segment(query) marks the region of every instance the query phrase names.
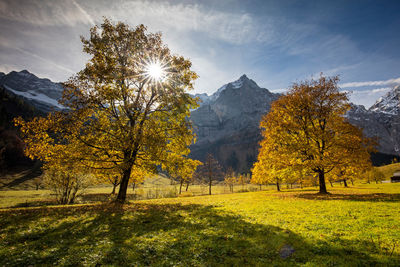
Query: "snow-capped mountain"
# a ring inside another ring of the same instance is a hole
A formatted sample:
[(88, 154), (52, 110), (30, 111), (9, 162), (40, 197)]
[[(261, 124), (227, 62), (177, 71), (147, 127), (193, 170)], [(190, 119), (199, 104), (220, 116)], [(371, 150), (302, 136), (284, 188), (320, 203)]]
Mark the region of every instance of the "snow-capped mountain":
[(221, 92), (228, 88), (228, 87), (232, 89), (239, 89), (243, 86), (243, 82), (247, 80), (251, 81), (253, 84), (253, 86), (259, 86), (252, 80), (248, 79), (248, 78), (244, 73), (239, 79), (233, 82), (224, 85), (218, 89), (211, 95), (210, 96), (206, 93), (197, 94), (193, 95), (193, 97), (197, 97), (201, 100), (199, 104), (200, 104), (200, 106), (207, 104), (209, 104), (215, 102), (219, 96)]
[(0, 74), (0, 86), (12, 94), (20, 97), (33, 106), (39, 110), (45, 113), (49, 112), (52, 110), (59, 110), (65, 108), (57, 102), (62, 96), (63, 88), (60, 83), (55, 83), (47, 79), (43, 79), (39, 78), (26, 70), (18, 72), (13, 71), (7, 74)]
[(379, 146), (378, 150), (383, 153), (395, 155), (400, 155), (400, 86), (397, 86), (382, 97), (373, 105), (367, 110), (365, 107), (357, 105), (353, 105), (347, 116), (348, 120), (353, 124), (362, 128), (365, 135), (369, 137), (378, 137)]
[(400, 115), (400, 85), (399, 85), (387, 93), (382, 97), (378, 99), (378, 100), (369, 110), (376, 112), (381, 112), (393, 115)]

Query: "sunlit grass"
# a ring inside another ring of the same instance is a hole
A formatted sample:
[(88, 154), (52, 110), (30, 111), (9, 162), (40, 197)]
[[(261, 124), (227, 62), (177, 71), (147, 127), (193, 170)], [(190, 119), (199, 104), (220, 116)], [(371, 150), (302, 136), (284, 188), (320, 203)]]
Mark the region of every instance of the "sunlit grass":
[[(163, 176), (155, 176), (145, 180), (144, 184), (136, 185), (134, 192), (131, 185), (128, 189), (128, 199), (134, 200), (138, 200), (160, 198), (181, 197), (185, 197), (208, 194), (208, 185), (190, 185), (188, 191), (186, 191), (186, 184), (182, 189), (182, 194), (179, 196), (179, 184), (171, 184), (171, 180)], [(17, 207), (27, 207), (34, 206), (53, 205), (57, 204), (55, 196), (50, 190), (12, 190), (0, 191), (0, 208)], [(77, 198), (76, 203), (98, 203), (111, 201), (115, 196), (111, 195), (112, 189), (111, 185), (97, 185), (86, 189), (82, 193), (82, 195)], [(218, 183), (212, 187), (212, 194), (225, 194), (230, 193), (229, 188), (222, 183)], [(255, 191), (259, 190), (259, 186), (250, 184), (246, 185), (238, 185), (234, 186), (234, 192), (249, 191)], [(262, 190), (270, 189), (274, 189), (274, 186), (262, 186)]]
[[(123, 206), (104, 204), (3, 210), (0, 214), (0, 265), (92, 265), (101, 264), (105, 265), (198, 266), (232, 265), (327, 266), (398, 266), (400, 262), (400, 184), (361, 184), (348, 188), (338, 187), (330, 188), (332, 195), (321, 197), (315, 188), (289, 190), (282, 192), (268, 191), (135, 201)], [(287, 258), (282, 251), (288, 247), (293, 250)]]
[[(132, 200), (138, 200), (158, 198), (185, 197), (204, 195), (208, 194), (208, 185), (190, 185), (189, 190), (186, 192), (184, 184), (181, 195), (179, 195), (179, 185), (175, 183), (171, 185), (171, 180), (163, 175), (157, 175), (145, 180), (144, 184), (138, 185), (133, 193), (131, 186), (128, 190), (128, 198)], [(27, 181), (16, 188), (21, 190), (15, 190), (11, 189), (0, 191), (0, 208), (32, 206), (39, 206), (55, 204), (55, 197), (50, 190), (26, 190), (26, 188), (35, 188), (31, 181)], [(84, 195), (77, 199), (76, 203), (97, 203), (112, 200), (114, 197), (110, 195), (112, 187), (108, 185), (97, 185), (85, 190)], [(400, 169), (400, 163), (378, 167), (384, 173), (386, 180), (389, 180), (395, 170)], [(234, 192), (259, 191), (260, 189), (258, 185), (249, 184), (244, 186), (240, 185), (234, 185)], [(212, 187), (212, 194), (230, 194), (229, 187), (220, 182)], [(362, 188), (367, 191), (369, 187), (376, 189), (375, 182), (369, 185), (362, 181), (356, 181), (355, 185), (351, 185), (349, 181), (350, 188)], [(334, 183), (334, 188), (328, 186), (328, 191), (335, 192), (342, 190), (343, 186), (338, 183)], [(276, 190), (274, 185), (262, 186), (262, 190), (272, 191)], [(286, 185), (282, 185), (282, 190), (286, 192), (300, 190), (300, 188), (288, 189)], [(308, 189), (311, 190), (316, 190), (316, 186)], [(9, 176), (7, 182), (13, 181)], [(348, 188), (345, 192), (350, 192)], [(19, 178), (16, 175), (15, 179)]]

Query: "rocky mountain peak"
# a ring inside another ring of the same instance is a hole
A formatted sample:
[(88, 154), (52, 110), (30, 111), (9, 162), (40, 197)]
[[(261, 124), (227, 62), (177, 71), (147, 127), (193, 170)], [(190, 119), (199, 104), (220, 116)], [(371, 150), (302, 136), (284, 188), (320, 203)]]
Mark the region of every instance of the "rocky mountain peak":
[(35, 75), (26, 70), (23, 70), (18, 72), (16, 71), (12, 71), (6, 75), (4, 75), (10, 78), (8, 79), (25, 79), (23, 80), (30, 79), (40, 79)]
[[(249, 168), (246, 164), (252, 163), (257, 151), (257, 144), (261, 137), (259, 129), (259, 123), (262, 116), (269, 111), (272, 102), (278, 98), (280, 94), (274, 94), (264, 88), (260, 88), (253, 80), (249, 79), (246, 75), (242, 75), (238, 80), (228, 83), (221, 87), (204, 103), (197, 109), (191, 112), (191, 119), (194, 125), (194, 129), (197, 136), (197, 142), (192, 148), (192, 156), (201, 160), (210, 152), (217, 154), (217, 158), (223, 162), (229, 161), (226, 157), (232, 157), (231, 161), (234, 162), (235, 155), (239, 155), (245, 157), (238, 166), (231, 166), (237, 169), (246, 170)], [(199, 99), (204, 95), (198, 95)]]
[(349, 109), (348, 113), (358, 114), (356, 113), (364, 113), (368, 112), (364, 105), (357, 105), (353, 103), (350, 103), (350, 111)]
[(248, 78), (246, 74), (243, 74), (238, 80), (231, 82), (227, 84), (220, 88), (220, 89), (223, 88), (225, 89), (229, 87), (232, 88), (237, 89), (242, 88), (242, 87), (247, 85), (247, 86), (259, 88), (259, 86), (252, 80)]
[(400, 115), (400, 85), (398, 85), (388, 92), (385, 95), (378, 99), (378, 100), (375, 104), (371, 106), (369, 110), (375, 112), (380, 112), (389, 114), (394, 115)]
[(197, 94), (193, 96), (198, 97), (202, 100), (202, 101), (201, 105), (206, 104), (211, 104), (215, 102), (218, 99), (222, 92), (228, 89), (255, 88), (260, 88), (254, 81), (248, 78), (246, 74), (243, 74), (240, 78), (232, 82), (226, 84), (221, 87), (211, 95), (209, 96), (206, 94)]
[(23, 70), (19, 72), (13, 71), (7, 74), (2, 76), (0, 80), (0, 86), (2, 87), (10, 93), (14, 95), (17, 95), (43, 112), (48, 112), (54, 109), (63, 109), (64, 107), (57, 102), (62, 96), (63, 88), (61, 84), (55, 83), (48, 79), (43, 79), (39, 78), (35, 75), (26, 70)]

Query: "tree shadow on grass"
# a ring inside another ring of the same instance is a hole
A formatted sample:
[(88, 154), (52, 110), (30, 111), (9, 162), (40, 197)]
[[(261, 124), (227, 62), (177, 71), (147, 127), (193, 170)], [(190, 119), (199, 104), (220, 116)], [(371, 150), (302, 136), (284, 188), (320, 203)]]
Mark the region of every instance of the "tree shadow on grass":
[(211, 206), (168, 204), (136, 204), (127, 206), (115, 205), (95, 205), (79, 207), (50, 208), (0, 213), (0, 265), (12, 266), (23, 265), (63, 265), (78, 266), (82, 265), (151, 266), (213, 266), (217, 265), (240, 266), (247, 265), (254, 266), (284, 265), (288, 266), (305, 264), (324, 265), (374, 265), (380, 263), (370, 253), (368, 244), (346, 247), (337, 246), (322, 241), (312, 244), (296, 233), (275, 226), (252, 223), (237, 215), (228, 214)]
[(295, 197), (296, 197), (313, 200), (340, 200), (359, 201), (382, 202), (400, 202), (400, 194), (396, 193), (391, 194), (385, 193), (381, 193), (359, 194), (341, 194), (337, 193), (323, 194), (301, 193), (300, 194), (296, 194)]

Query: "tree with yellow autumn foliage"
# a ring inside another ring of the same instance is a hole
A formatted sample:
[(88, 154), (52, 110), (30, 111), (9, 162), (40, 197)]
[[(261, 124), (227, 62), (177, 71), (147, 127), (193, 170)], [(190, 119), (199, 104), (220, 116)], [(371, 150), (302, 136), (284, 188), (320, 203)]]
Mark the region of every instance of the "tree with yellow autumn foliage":
[(179, 188), (179, 194), (181, 194), (183, 184), (191, 180), (198, 166), (201, 165), (201, 161), (191, 159), (180, 155), (176, 155), (170, 157), (169, 161), (164, 164), (165, 168), (168, 172), (169, 175), (174, 179), (175, 179), (179, 180), (180, 187)]
[(133, 179), (133, 175), (156, 171), (155, 166), (168, 162), (171, 155), (187, 155), (193, 139), (191, 124), (187, 118), (190, 114), (190, 109), (197, 107), (196, 101), (186, 91), (193, 88), (193, 80), (198, 77), (191, 69), (191, 62), (183, 57), (172, 54), (166, 45), (162, 42), (161, 34), (146, 33), (146, 27), (142, 25), (132, 28), (122, 22), (114, 23), (105, 18), (101, 25), (91, 28), (88, 40), (82, 37), (83, 49), (91, 57), (84, 69), (71, 78), (65, 85), (65, 90), (61, 103), (66, 109), (29, 122), (18, 119), (15, 123), (20, 126), (25, 136), (26, 152), (31, 158), (38, 158), (49, 164), (55, 158), (60, 162), (73, 162), (95, 172), (120, 177), (120, 184), (117, 201), (124, 203), (129, 182)]
[(229, 167), (225, 173), (224, 178), (224, 183), (228, 186), (231, 193), (235, 192), (234, 191), (234, 185), (238, 183), (238, 179), (237, 175), (234, 171), (232, 167)]
[(338, 85), (339, 77), (325, 77), (321, 75), (319, 79), (295, 83), (288, 92), (272, 104), (270, 112), (262, 118), (260, 125), (263, 137), (257, 161), (253, 169), (253, 178), (269, 176), (271, 180), (279, 177), (283, 180), (285, 175), (290, 175), (290, 169), (300, 170), (306, 173), (315, 173), (318, 177), (320, 193), (327, 193), (325, 181), (325, 175), (338, 169), (345, 170), (354, 167), (368, 165), (370, 160), (369, 152), (373, 149), (373, 141), (363, 136), (361, 129), (350, 124), (345, 116), (349, 106), (347, 95), (339, 91)]

